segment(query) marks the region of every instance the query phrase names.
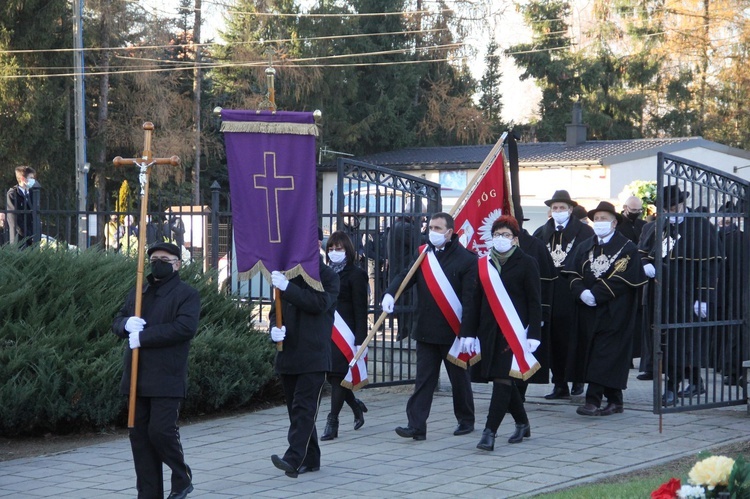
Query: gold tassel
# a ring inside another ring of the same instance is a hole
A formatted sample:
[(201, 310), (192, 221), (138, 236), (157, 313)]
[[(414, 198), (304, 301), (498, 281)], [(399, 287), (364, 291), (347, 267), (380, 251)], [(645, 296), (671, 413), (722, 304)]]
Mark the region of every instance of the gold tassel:
[(319, 133), (317, 125), (313, 124), (284, 123), (268, 122), (250, 122), (222, 121), (220, 132), (230, 133), (234, 132), (239, 133), (283, 134), (296, 135), (311, 135), (317, 137)]

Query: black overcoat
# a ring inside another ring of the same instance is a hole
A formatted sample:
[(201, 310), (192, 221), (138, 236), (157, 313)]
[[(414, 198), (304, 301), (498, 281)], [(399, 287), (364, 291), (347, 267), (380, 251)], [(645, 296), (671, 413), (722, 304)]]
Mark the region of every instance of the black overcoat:
[[(338, 275), (340, 280), (340, 289), (337, 302), (337, 311), (352, 331), (355, 337), (355, 345), (361, 345), (367, 336), (368, 288), (369, 287), (367, 272), (351, 263), (345, 266)], [(332, 343), (332, 367), (331, 372), (342, 376), (346, 375), (349, 369), (348, 362), (336, 345)]]
[[(527, 338), (541, 340), (541, 324), (542, 320), (541, 293), (539, 270), (536, 261), (517, 247), (500, 270), (500, 277), (524, 327), (528, 327)], [(483, 379), (503, 378), (508, 379), (513, 355), (490, 307), (483, 284), (479, 281), (475, 294), (479, 309), (478, 337), (481, 345), (481, 361), (473, 367), (481, 366), (479, 370)], [(489, 271), (495, 271), (494, 262), (490, 261), (494, 268)], [(481, 380), (474, 375), (474, 380)]]
[[(567, 278), (576, 303), (574, 323), (578, 332), (572, 361), (568, 366), (567, 378), (595, 383), (615, 389), (625, 389), (630, 367), (633, 336), (636, 319), (637, 289), (646, 283), (637, 247), (625, 236), (616, 231), (608, 243), (599, 246), (596, 236), (581, 243), (561, 275)], [(596, 306), (591, 307), (580, 301), (580, 294), (587, 289), (594, 295)], [(597, 269), (596, 258), (605, 258), (609, 261)]]
[[(178, 397), (183, 398), (187, 395), (188, 381), (188, 357), (191, 341), (197, 331), (201, 308), (200, 295), (196, 289), (182, 281), (176, 271), (171, 277), (164, 281), (155, 282), (150, 274), (144, 288), (141, 317), (147, 322), (140, 336), (140, 343), (137, 385), (137, 395), (144, 397)], [(128, 338), (129, 334), (124, 328), (128, 318), (134, 315), (135, 307), (135, 289), (131, 289), (124, 304), (113, 321), (112, 331), (121, 338)], [(124, 357), (124, 371), (121, 381), (120, 392), (125, 395), (129, 395), (132, 351), (127, 346)]]
[[(34, 230), (33, 224), (32, 201), (33, 192), (27, 190), (27, 196), (20, 192), (20, 187), (17, 185), (8, 190), (6, 198), (6, 205), (9, 212), (6, 216), (6, 221), (9, 233), (9, 243), (16, 244), (22, 241), (26, 238), (30, 238), (24, 245), (30, 245)], [(9, 213), (12, 211), (19, 211), (19, 213)], [(27, 212), (22, 211), (27, 210)]]
[[(286, 336), (283, 343), (283, 351), (277, 352), (275, 365), (276, 373), (293, 375), (306, 373), (331, 371), (331, 336), (339, 289), (339, 276), (320, 259), (320, 277), (324, 291), (318, 291), (309, 286), (301, 276), (291, 279), (286, 290), (281, 293), (283, 326), (286, 326)], [(272, 308), (269, 318), (271, 326), (275, 325), (275, 307)]]
[[(436, 257), (448, 280), (462, 304), (462, 321), (460, 331), (460, 337), (476, 337), (477, 310), (473, 294), (478, 283), (477, 264), (477, 255), (462, 246), (458, 241), (458, 236), (454, 234), (451, 241), (447, 243), (443, 251), (436, 252)], [(410, 335), (413, 339), (428, 343), (449, 345), (453, 343), (456, 336), (428, 288), (421, 267), (407, 284), (407, 289), (416, 284), (419, 304), (416, 313), (416, 330)], [(401, 272), (389, 285), (385, 292), (394, 296), (412, 265)], [(434, 251), (434, 246), (428, 243), (428, 251)]]

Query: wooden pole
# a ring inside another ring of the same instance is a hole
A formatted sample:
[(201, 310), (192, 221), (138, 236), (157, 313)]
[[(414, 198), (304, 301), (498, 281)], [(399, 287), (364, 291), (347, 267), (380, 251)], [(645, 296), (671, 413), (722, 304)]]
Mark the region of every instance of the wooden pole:
[[(114, 166), (135, 165), (140, 167), (139, 179), (141, 186), (141, 199), (138, 244), (138, 257), (135, 293), (135, 306), (134, 315), (141, 318), (142, 306), (142, 295), (145, 260), (146, 231), (145, 224), (147, 216), (150, 167), (155, 165), (171, 165), (176, 166), (180, 164), (180, 158), (176, 156), (168, 158), (152, 158), (151, 147), (151, 141), (154, 124), (146, 121), (143, 125), (144, 135), (144, 143), (143, 154), (140, 160), (134, 158), (124, 159), (119, 156), (113, 159)], [(135, 347), (132, 351), (128, 415), (128, 428), (134, 427), (139, 356), (139, 349)]]

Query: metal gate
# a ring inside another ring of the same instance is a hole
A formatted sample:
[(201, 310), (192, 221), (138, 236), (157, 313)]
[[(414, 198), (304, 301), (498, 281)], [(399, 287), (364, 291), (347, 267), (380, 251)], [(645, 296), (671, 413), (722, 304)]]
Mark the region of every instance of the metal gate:
[[(424, 242), (424, 227), (430, 214), (441, 210), (441, 190), (439, 184), (371, 164), (340, 158), (337, 164), (338, 172), (336, 189), (327, 194), (323, 204), (322, 226), (326, 235), (338, 229), (347, 232), (358, 252), (358, 265), (369, 273), (369, 320), (372, 325), (381, 313), (380, 302), (384, 291), (394, 276), (410, 265), (417, 253), (418, 246)], [(369, 346), (368, 359), (368, 373), (372, 385), (393, 385), (413, 382), (416, 372), (416, 357), (413, 343), (408, 336), (412, 328), (417, 305), (415, 290), (408, 290), (397, 302), (394, 312), (377, 333)]]
[(750, 263), (750, 235), (747, 231), (750, 214), (750, 187), (747, 181), (704, 165), (660, 152), (658, 159), (657, 182), (657, 212), (652, 239), (651, 253), (656, 269), (656, 278), (648, 294), (653, 337), (654, 366), (659, 375), (654, 378), (654, 413), (664, 413), (747, 404), (747, 380), (743, 377), (742, 362), (750, 359), (750, 329), (747, 322), (750, 312), (748, 286)]

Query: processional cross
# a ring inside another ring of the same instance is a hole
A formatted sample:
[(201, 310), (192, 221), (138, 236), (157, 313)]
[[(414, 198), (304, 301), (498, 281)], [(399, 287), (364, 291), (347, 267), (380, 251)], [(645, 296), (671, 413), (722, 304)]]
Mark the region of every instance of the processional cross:
[(264, 154), (264, 173), (253, 175), (254, 188), (265, 190), (269, 233), (269, 243), (281, 243), (281, 235), (278, 204), (278, 195), (279, 191), (294, 191), (294, 176), (277, 175), (276, 170), (276, 156), (274, 152), (265, 151)]
[[(151, 141), (154, 124), (146, 121), (143, 125), (144, 135), (144, 146), (141, 158), (123, 158), (119, 156), (114, 158), (113, 162), (114, 166), (127, 166), (134, 165), (139, 168), (139, 181), (141, 188), (140, 196), (141, 200), (140, 209), (140, 216), (138, 236), (138, 257), (134, 315), (141, 318), (143, 278), (145, 259), (146, 234), (145, 225), (147, 214), (150, 170), (153, 165), (168, 165), (177, 166), (181, 164), (179, 156), (173, 156), (169, 158), (152, 158)], [(130, 385), (128, 415), (128, 428), (134, 428), (136, 401), (136, 393), (139, 357), (139, 348), (132, 350)]]

